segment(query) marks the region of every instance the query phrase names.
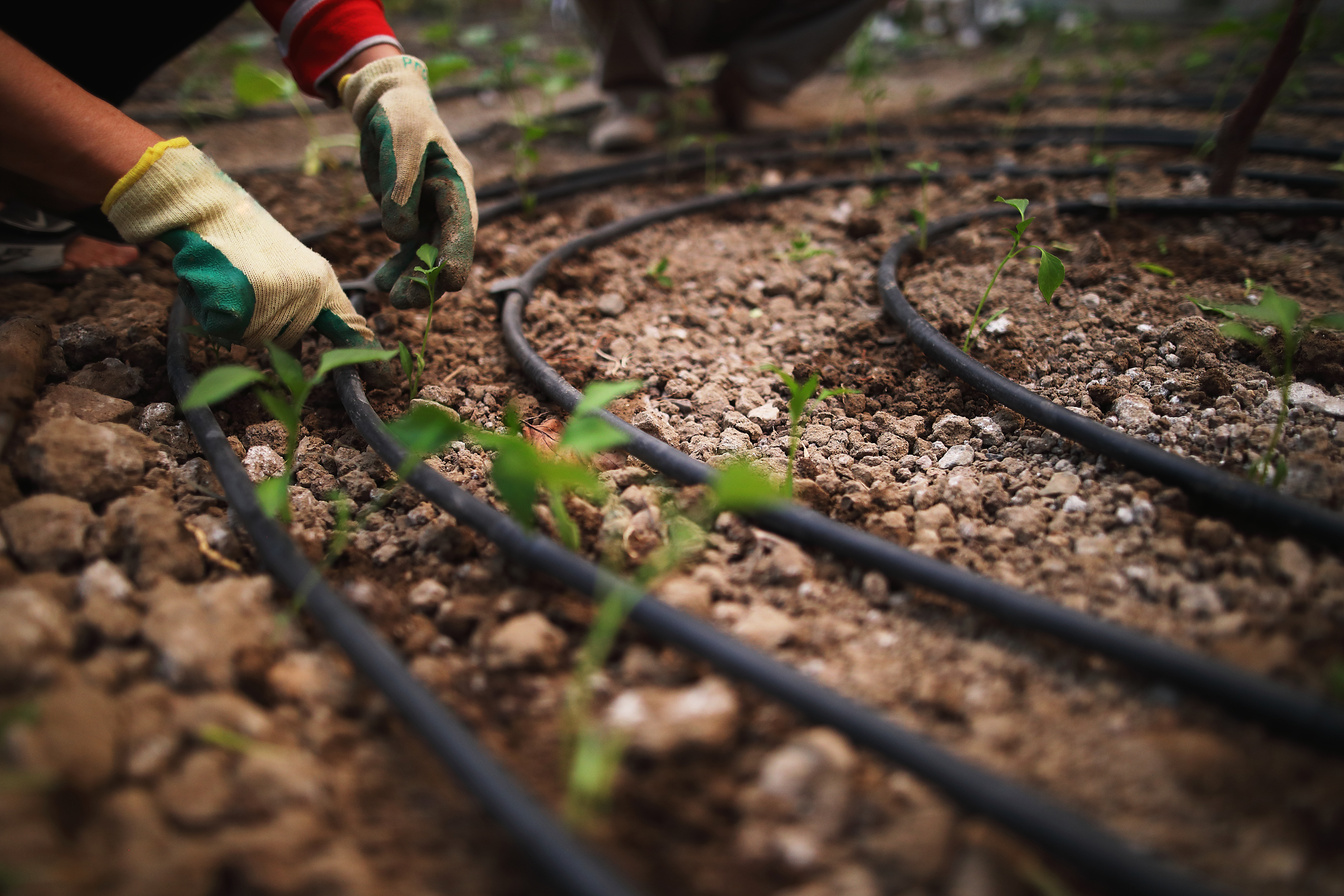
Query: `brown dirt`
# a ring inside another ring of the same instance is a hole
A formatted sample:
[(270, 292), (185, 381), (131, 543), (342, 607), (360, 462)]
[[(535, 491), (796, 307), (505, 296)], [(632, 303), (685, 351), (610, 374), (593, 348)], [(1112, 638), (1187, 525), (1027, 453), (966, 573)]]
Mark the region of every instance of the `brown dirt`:
[[(23, 894), (527, 894), (543, 888), (515, 849), (314, 629), (265, 581), (171, 401), (164, 368), (164, 325), (175, 284), (165, 251), (154, 248), (125, 272), (95, 272), (58, 288), (16, 281), (2, 287), (7, 310), (47, 320), (56, 339), (33, 411), (5, 449), (0, 606), (0, 866)], [(802, 435), (798, 495), (835, 518), (1010, 584), (1323, 694), (1338, 686), (1344, 618), (1344, 563), (1330, 552), (1198, 514), (1177, 490), (1115, 467), (996, 407), (929, 364), (883, 316), (873, 285), (879, 254), (906, 229), (919, 190), (851, 188), (674, 221), (593, 251), (554, 270), (529, 310), (530, 338), (570, 380), (644, 378), (645, 388), (613, 409), (703, 460), (745, 453), (782, 472), (787, 447), (786, 394), (765, 362), (862, 392), (814, 407)], [(969, 758), (1085, 813), (1129, 840), (1242, 893), (1344, 894), (1344, 771), (1336, 760), (1284, 742), (1092, 657), (721, 517), (684, 568), (659, 585), (665, 598)], [(712, 695), (690, 721), (653, 717), (633, 734), (607, 816), (589, 833), (596, 848), (651, 894), (1007, 894), (1048, 892), (1043, 873), (1081, 894), (1092, 888), (998, 829), (965, 815), (907, 773), (884, 765), (749, 690), (723, 686), (703, 664), (628, 630), (595, 685), (600, 707), (614, 718), (680, 694)], [(1010, 265), (989, 301), (1010, 324), (976, 348), (996, 369), (1089, 416), (1235, 472), (1263, 451), (1274, 411), (1268, 362), (1220, 336), (1188, 298), (1240, 299), (1248, 278), (1296, 296), (1312, 314), (1344, 306), (1340, 223), (1247, 218), (1200, 221), (1038, 219), (1032, 238), (1065, 244), (1069, 277), (1052, 307), (1038, 300), (1027, 255)], [(506, 562), (492, 546), (410, 492), (402, 492), (359, 533), (331, 577), (427, 683), (543, 802), (558, 807), (565, 791), (560, 707), (593, 611), (586, 601)], [(704, 191), (700, 178), (610, 188), (484, 228), (468, 286), (434, 317), (427, 392), (478, 424), (498, 427), (511, 400), (530, 426), (553, 433), (558, 412), (535, 398), (502, 347), (488, 287), (588, 227)], [(327, 387), (305, 412), (292, 533), (314, 553), (331, 533), (330, 488), (366, 502), (391, 473), (359, 440)], [(1321, 333), (1304, 348), (1301, 379), (1319, 390), (1292, 409), (1287, 490), (1335, 509), (1344, 508), (1344, 439), (1330, 403), (1342, 400), (1340, 339)], [(365, 275), (392, 247), (382, 236), (359, 233), (348, 173), (250, 175), (243, 183), (292, 230), (344, 222), (317, 246), (345, 277)], [(959, 337), (1006, 241), (1002, 221), (969, 226), (901, 273), (910, 299), (951, 338)], [(607, 506), (570, 502), (589, 549), (661, 539), (663, 481), (636, 462), (613, 460)], [(1104, 191), (1103, 182), (996, 178), (930, 187), (932, 217), (980, 206), (1001, 195), (1049, 201)], [(262, 471), (284, 439), (253, 401), (240, 397), (218, 409), (238, 453)], [(1123, 158), (1122, 194), (1197, 194), (1199, 181), (1153, 173), (1180, 156), (1144, 150)], [(458, 444), (437, 463), (446, 476), (491, 501), (488, 455)], [(845, 170), (818, 163), (764, 170), (734, 164), (725, 174), (735, 187)], [(381, 308), (371, 318), (385, 341), (417, 339), (423, 314)], [(1083, 164), (1085, 147), (1024, 152), (1019, 165)], [(1279, 131), (1341, 138), (1339, 121), (1282, 117)], [(1000, 129), (993, 113), (928, 114), (921, 122)], [(481, 171), (507, 171), (507, 139), (473, 147)], [(575, 135), (556, 133), (549, 158), (584, 158)], [(996, 159), (940, 154), (944, 172), (983, 166)], [(820, 254), (790, 261), (789, 245), (804, 232)], [(404, 392), (373, 393), (384, 414), (404, 408)], [(1198, 112), (1144, 117), (1197, 127)], [(663, 257), (671, 289), (644, 274)], [(1282, 188), (1247, 183), (1244, 192), (1287, 196)]]

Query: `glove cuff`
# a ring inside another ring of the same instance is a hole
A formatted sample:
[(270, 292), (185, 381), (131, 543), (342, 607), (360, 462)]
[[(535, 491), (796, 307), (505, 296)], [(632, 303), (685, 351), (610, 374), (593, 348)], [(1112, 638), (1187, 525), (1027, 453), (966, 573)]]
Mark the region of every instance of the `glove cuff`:
[(338, 93), (358, 126), (362, 126), (370, 111), (385, 92), (399, 86), (416, 87), (424, 91), (427, 101), (432, 104), (429, 94), (428, 72), (425, 63), (413, 56), (401, 55), (380, 58), (341, 78), (337, 86)]
[(125, 241), (134, 244), (144, 243), (170, 230), (187, 227), (227, 208), (242, 190), (206, 156), (183, 136), (151, 146), (132, 169), (115, 184), (100, 207)]

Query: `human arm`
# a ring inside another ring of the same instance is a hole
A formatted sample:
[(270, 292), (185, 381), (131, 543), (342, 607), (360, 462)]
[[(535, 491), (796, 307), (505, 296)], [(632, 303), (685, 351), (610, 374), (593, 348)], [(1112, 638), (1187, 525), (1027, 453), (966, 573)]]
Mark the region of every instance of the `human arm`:
[(159, 238), (173, 249), (180, 294), (198, 321), (211, 334), (257, 348), (270, 339), (291, 346), (311, 324), (342, 346), (372, 343), (372, 334), (345, 297), (328, 262), (302, 245), (185, 138), (168, 141), (80, 88), (7, 35), (0, 33), (0, 169), (35, 186), (48, 208), (68, 210), (100, 205), (122, 237), (135, 244)]
[(56, 71), (8, 35), (0, 31), (0, 170), (22, 177), (40, 187), (45, 205), (54, 210), (73, 210), (98, 205), (118, 179), (132, 167), (147, 148), (164, 138), (129, 118), (119, 110), (88, 93)]

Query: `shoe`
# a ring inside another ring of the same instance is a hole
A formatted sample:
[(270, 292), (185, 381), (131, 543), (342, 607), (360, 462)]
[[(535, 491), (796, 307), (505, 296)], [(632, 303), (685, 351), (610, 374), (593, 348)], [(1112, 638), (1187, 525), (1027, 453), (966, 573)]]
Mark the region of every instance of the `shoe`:
[(658, 104), (656, 98), (647, 94), (637, 97), (619, 95), (612, 98), (602, 116), (590, 133), (589, 142), (591, 150), (601, 153), (616, 153), (633, 152), (651, 147), (658, 139), (657, 117), (653, 110)]
[(63, 265), (66, 245), (78, 235), (78, 228), (74, 223), (18, 201), (8, 201), (0, 210), (0, 274), (45, 272), (57, 270)]

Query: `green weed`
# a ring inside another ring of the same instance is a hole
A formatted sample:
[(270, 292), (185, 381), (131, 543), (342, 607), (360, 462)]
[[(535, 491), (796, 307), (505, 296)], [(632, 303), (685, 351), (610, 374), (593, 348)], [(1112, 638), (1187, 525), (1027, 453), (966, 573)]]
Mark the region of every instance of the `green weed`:
[[(990, 292), (1007, 263), (1018, 256), (1026, 247), (1021, 245), (1023, 236), (1035, 218), (1025, 217), (1029, 201), (1025, 199), (1005, 199), (999, 195), (995, 201), (1010, 205), (1018, 210), (1020, 219), (1009, 231), (1013, 238), (1012, 246), (997, 267), (976, 308), (971, 325), (963, 343), (963, 351), (969, 353), (970, 348), (987, 325), (1002, 314), (1006, 309), (996, 312), (982, 323), (981, 315)], [(1048, 302), (1052, 301), (1054, 293), (1064, 280), (1065, 268), (1059, 258), (1040, 246), (1031, 244), (1040, 254), (1038, 273), (1038, 288)]]

